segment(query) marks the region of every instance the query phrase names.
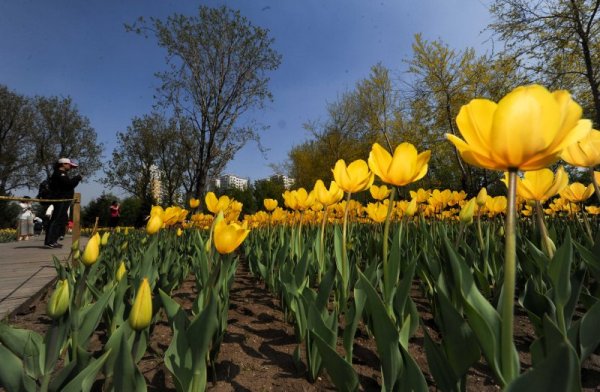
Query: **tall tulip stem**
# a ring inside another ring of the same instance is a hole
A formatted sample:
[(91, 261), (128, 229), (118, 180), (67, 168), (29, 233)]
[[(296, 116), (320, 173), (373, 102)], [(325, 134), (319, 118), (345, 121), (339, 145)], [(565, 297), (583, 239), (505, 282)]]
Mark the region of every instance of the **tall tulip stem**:
[(340, 271), (342, 276), (342, 296), (340, 305), (344, 307), (346, 306), (345, 302), (347, 299), (348, 285), (347, 278), (346, 278), (349, 274), (349, 264), (347, 250), (347, 233), (348, 219), (349, 205), (351, 197), (351, 193), (349, 191), (347, 194), (345, 209), (344, 214), (342, 234), (342, 271)]
[(514, 304), (515, 283), (516, 271), (516, 202), (517, 170), (510, 170), (509, 173), (506, 221), (505, 224), (505, 251), (504, 274), (504, 283), (502, 293), (502, 312), (501, 316), (502, 320), (501, 331), (501, 365), (506, 384), (511, 382), (517, 376), (514, 364), (514, 354), (515, 350), (513, 336)]
[[(393, 207), (394, 200), (396, 191), (396, 187), (392, 187), (389, 199), (387, 214), (384, 226), (383, 235), (383, 259), (382, 257), (383, 265), (384, 283), (389, 281), (390, 277), (388, 277), (389, 272), (388, 263), (389, 232)], [(388, 308), (388, 312), (391, 312), (391, 298), (384, 298), (385, 303)], [(386, 294), (390, 291), (391, 287), (386, 287), (384, 291)]]
[(554, 248), (552, 245), (547, 228), (545, 224), (544, 214), (542, 206), (540, 201), (535, 201), (535, 207), (536, 211), (535, 211), (538, 224), (538, 228), (540, 232), (541, 242), (542, 248), (545, 254), (551, 259), (553, 258), (554, 254)]

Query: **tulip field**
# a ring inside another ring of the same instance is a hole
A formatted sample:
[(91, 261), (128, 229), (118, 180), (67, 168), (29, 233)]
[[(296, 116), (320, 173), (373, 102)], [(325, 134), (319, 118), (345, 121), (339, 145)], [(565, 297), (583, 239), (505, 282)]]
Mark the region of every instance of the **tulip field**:
[[(228, 197), (207, 193), (203, 200), (189, 199), (189, 206), (152, 207), (145, 230), (123, 229), (98, 234), (94, 229), (84, 250), (76, 244), (66, 265), (54, 260), (58, 278), (46, 304), (47, 327), (40, 332), (0, 323), (0, 382), (7, 391), (145, 391), (153, 386), (140, 370), (140, 360), (150, 353), (167, 370), (173, 391), (199, 391), (210, 389), (221, 366), (220, 349), (227, 340), (232, 284), (240, 270), (249, 271), (255, 284), (265, 288), (294, 337), (292, 360), (308, 383), (324, 383), (337, 390), (452, 391), (477, 390), (472, 381), (474, 369), (487, 375), (493, 388), (511, 391), (591, 391), (600, 378), (600, 189), (600, 173), (593, 170), (600, 162), (600, 136), (566, 91), (551, 92), (537, 85), (517, 88), (497, 103), (477, 98), (462, 108), (456, 120), (461, 135), (447, 135), (467, 164), (504, 173), (504, 195), (490, 196), (485, 188), (470, 196), (461, 190), (433, 189), (399, 190), (427, 176), (430, 151), (419, 151), (407, 141), (389, 149), (375, 142), (368, 157), (348, 163), (340, 159), (332, 169), (333, 182), (316, 181), (313, 189), (290, 189), (283, 194), (284, 206), (265, 198), (263, 211), (241, 217), (242, 204)], [(377, 372), (369, 385), (357, 370), (357, 340), (369, 341)], [(589, 178), (589, 183), (570, 182), (565, 165), (581, 168)], [(516, 314), (532, 333), (517, 345), (515, 337)], [(159, 328), (169, 329), (169, 339), (154, 345), (152, 340)], [(178, 293), (182, 286), (191, 287), (191, 294), (185, 303)], [(354, 196), (368, 191), (370, 202), (359, 203)], [(414, 345), (424, 352), (425, 361), (415, 359)]]

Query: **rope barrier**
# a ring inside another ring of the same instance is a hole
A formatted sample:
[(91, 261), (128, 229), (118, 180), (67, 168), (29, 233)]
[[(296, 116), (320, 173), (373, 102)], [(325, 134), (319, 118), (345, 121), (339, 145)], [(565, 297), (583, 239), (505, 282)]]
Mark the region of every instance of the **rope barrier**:
[(64, 199), (42, 199), (28, 198), (24, 198), (5, 196), (0, 196), (0, 200), (14, 201), (33, 202), (57, 202), (70, 201), (74, 201), (75, 199), (76, 198)]

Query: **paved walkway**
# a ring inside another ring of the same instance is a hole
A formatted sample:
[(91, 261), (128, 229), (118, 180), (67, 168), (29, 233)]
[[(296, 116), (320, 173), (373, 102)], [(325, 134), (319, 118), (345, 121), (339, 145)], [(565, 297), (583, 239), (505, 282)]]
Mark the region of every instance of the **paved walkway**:
[[(0, 319), (4, 319), (51, 283), (56, 276), (56, 272), (52, 259), (53, 255), (63, 262), (69, 255), (71, 244), (71, 236), (64, 237), (63, 248), (48, 249), (44, 247), (43, 236), (38, 236), (26, 241), (13, 242), (0, 244)], [(86, 241), (87, 237), (82, 237), (82, 242)]]

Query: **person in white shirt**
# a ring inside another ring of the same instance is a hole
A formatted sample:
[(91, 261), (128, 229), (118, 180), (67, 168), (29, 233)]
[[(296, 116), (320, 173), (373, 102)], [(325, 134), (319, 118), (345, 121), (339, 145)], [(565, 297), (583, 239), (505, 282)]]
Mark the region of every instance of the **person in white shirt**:
[[(28, 201), (23, 201), (18, 203), (21, 209), (21, 212), (18, 217), (18, 234), (17, 241), (25, 240), (29, 240), (34, 233), (34, 215), (32, 209), (32, 203)], [(24, 198), (30, 198), (25, 196)]]

